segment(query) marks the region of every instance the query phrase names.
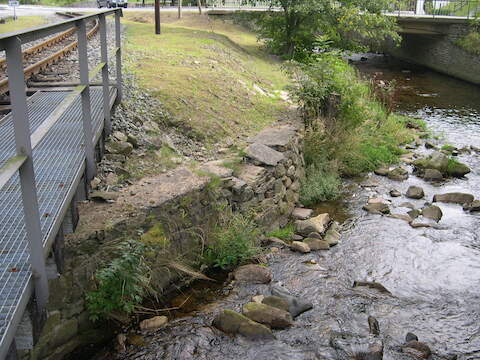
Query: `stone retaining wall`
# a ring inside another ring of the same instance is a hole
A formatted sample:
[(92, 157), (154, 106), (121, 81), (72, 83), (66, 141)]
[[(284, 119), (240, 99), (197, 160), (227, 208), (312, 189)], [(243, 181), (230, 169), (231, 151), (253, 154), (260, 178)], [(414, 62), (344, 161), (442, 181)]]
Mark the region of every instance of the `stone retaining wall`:
[[(211, 161), (196, 169), (178, 168), (162, 175), (144, 179), (117, 193), (104, 194), (105, 202), (85, 202), (79, 205), (80, 220), (75, 233), (66, 236), (65, 261), (65, 271), (50, 282), (49, 316), (33, 350), (22, 352), (22, 358), (55, 360), (63, 358), (80, 346), (105, 342), (113, 337), (113, 331), (105, 322), (91, 323), (85, 307), (85, 295), (93, 286), (92, 278), (95, 271), (111, 258), (116, 244), (129, 239), (139, 239), (154, 228), (159, 241), (165, 241), (165, 250), (155, 255), (155, 267), (152, 272), (152, 286), (160, 293), (167, 293), (173, 284), (184, 283), (188, 277), (168, 266), (172, 259), (197, 259), (201, 250), (208, 241), (208, 235), (223, 208), (218, 204), (228, 205), (235, 211), (254, 212), (258, 225), (268, 230), (286, 224), (299, 198), (300, 183), (304, 175), (304, 165), (302, 153), (302, 130), (286, 125), (264, 130), (250, 141), (243, 158)], [(95, 194), (96, 199), (101, 199), (103, 194)]]
[(450, 24), (446, 31), (446, 35), (435, 35), (402, 34), (403, 39), (400, 47), (387, 46), (387, 52), (400, 59), (422, 65), (442, 73), (476, 84), (480, 84), (480, 57), (467, 52), (457, 45), (456, 41), (468, 34), (469, 30), (468, 24)]

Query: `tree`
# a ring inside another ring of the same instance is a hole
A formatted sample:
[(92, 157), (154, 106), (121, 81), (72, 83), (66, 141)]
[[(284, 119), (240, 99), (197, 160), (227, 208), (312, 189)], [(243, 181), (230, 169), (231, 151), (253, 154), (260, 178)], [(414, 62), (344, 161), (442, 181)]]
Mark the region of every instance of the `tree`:
[(262, 34), (273, 51), (288, 58), (300, 60), (317, 48), (319, 36), (324, 44), (326, 39), (330, 40), (332, 46), (348, 50), (365, 50), (369, 47), (375, 47), (385, 40), (390, 38), (394, 41), (399, 41), (395, 18), (384, 16), (382, 12), (392, 7), (394, 3), (387, 0), (270, 0), (271, 8), (281, 8), (282, 11), (269, 11), (261, 18), (260, 25)]

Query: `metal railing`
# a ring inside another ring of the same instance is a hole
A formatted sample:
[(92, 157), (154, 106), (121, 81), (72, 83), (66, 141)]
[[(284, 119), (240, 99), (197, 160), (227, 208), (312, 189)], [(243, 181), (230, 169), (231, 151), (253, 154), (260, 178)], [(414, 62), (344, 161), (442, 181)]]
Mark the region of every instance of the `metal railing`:
[[(33, 160), (33, 150), (56, 124), (67, 109), (80, 97), (83, 129), (83, 141), (87, 182), (94, 177), (96, 167), (94, 151), (94, 135), (92, 129), (92, 114), (90, 94), (90, 81), (101, 72), (102, 84), (104, 128), (107, 134), (111, 131), (110, 116), (110, 85), (108, 64), (107, 31), (106, 15), (115, 15), (115, 55), (117, 101), (121, 101), (122, 93), (121, 48), (121, 37), (120, 18), (122, 14), (121, 9), (111, 9), (49, 25), (0, 35), (0, 50), (5, 50), (11, 107), (11, 117), (13, 121), (15, 146), (16, 153), (0, 166), (0, 190), (19, 172), (19, 176), (29, 257), (31, 267), (36, 308), (38, 314), (45, 314), (49, 293), (45, 262), (55, 235), (48, 234), (52, 239), (46, 241), (44, 246)], [(68, 30), (73, 26), (76, 30), (78, 41), (78, 57), (80, 80), (79, 85), (73, 88), (41, 125), (31, 134), (22, 55), (22, 44)], [(98, 18), (100, 34), (100, 48), (101, 62), (89, 72), (87, 46), (87, 31), (86, 22)], [(5, 358), (15, 333), (16, 328), (25, 309), (17, 304), (4, 334), (0, 334), (0, 359)]]
[(418, 16), (435, 18), (436, 17), (456, 17), (466, 19), (474, 19), (480, 17), (480, 0), (402, 0), (395, 4), (394, 9), (389, 13), (399, 16)]

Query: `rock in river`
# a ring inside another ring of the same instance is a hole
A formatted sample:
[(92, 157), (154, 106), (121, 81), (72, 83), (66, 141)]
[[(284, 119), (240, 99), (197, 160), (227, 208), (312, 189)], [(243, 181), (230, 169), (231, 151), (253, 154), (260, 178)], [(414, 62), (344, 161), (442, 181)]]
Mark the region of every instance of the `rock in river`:
[(241, 266), (235, 270), (234, 275), (235, 280), (242, 282), (253, 283), (259, 283), (263, 284), (271, 282), (272, 276), (270, 270), (266, 267), (254, 264), (249, 264), (247, 265)]
[(328, 250), (330, 247), (329, 243), (327, 241), (314, 238), (307, 238), (302, 241), (306, 244), (307, 244), (310, 249), (311, 250), (315, 251), (316, 250)]
[(432, 205), (422, 209), (422, 213), (423, 217), (434, 220), (434, 221), (439, 222), (443, 215), (442, 211), (441, 210), (438, 206)]
[(312, 218), (305, 220), (297, 220), (295, 223), (296, 228), (296, 232), (301, 235), (306, 236), (312, 232), (323, 233), (326, 229), (327, 226), (330, 221), (329, 213), (324, 213)]
[(289, 294), (287, 290), (279, 286), (272, 286), (271, 291), (272, 295), (283, 298), (287, 300), (289, 304), (289, 311), (293, 318), (297, 317), (300, 314), (313, 308), (313, 304), (312, 303), (293, 296)]
[(388, 175), (387, 175), (389, 179), (397, 181), (402, 181), (408, 179), (408, 171), (400, 167), (399, 167), (389, 171)]
[(216, 328), (224, 332), (232, 334), (239, 334), (253, 340), (257, 340), (274, 339), (274, 336), (271, 330), (266, 326), (251, 320), (245, 316), (231, 310), (225, 309), (214, 318), (213, 324)]
[(409, 198), (416, 199), (420, 199), (424, 197), (424, 191), (421, 187), (415, 186), (410, 186), (407, 191), (405, 195)]
[(425, 181), (441, 181), (443, 180), (443, 176), (441, 172), (435, 169), (425, 169), (425, 171), (423, 177)]
[(462, 204), (460, 205), (471, 203), (474, 201), (474, 196), (470, 194), (466, 193), (454, 192), (452, 193), (438, 194), (433, 196), (433, 202), (438, 202), (451, 203)]
[(480, 211), (480, 200), (474, 200), (473, 202), (466, 204), (465, 204), (463, 208), (465, 211), (476, 212)]
[(263, 299), (262, 303), (285, 311), (289, 311), (289, 307), (290, 307), (288, 300), (284, 298), (277, 296), (275, 296), (271, 295), (273, 296), (268, 296)]
[(313, 212), (313, 210), (312, 209), (302, 208), (295, 208), (292, 213), (291, 215), (294, 219), (301, 220), (306, 220), (310, 218)]
[(400, 191), (399, 191), (395, 189), (391, 189), (389, 193), (391, 197), (400, 197), (401, 195)]
[(373, 204), (368, 204), (364, 206), (363, 205), (363, 209), (369, 212), (373, 213), (377, 213), (386, 214), (390, 213), (390, 210), (387, 204), (379, 203), (375, 203)]
[(386, 167), (383, 167), (379, 168), (375, 170), (374, 171), (375, 174), (381, 176), (387, 176), (389, 172), (389, 169)]
[(450, 161), (447, 170), (447, 175), (455, 177), (460, 178), (471, 172), (471, 169), (466, 165), (457, 161)]
[(289, 312), (281, 309), (264, 304), (254, 303), (256, 302), (251, 302), (244, 305), (242, 311), (245, 316), (252, 320), (268, 326), (269, 327), (275, 329), (282, 329), (291, 326), (293, 322), (293, 320)]
[(311, 250), (307, 243), (298, 241), (293, 241), (291, 244), (290, 248), (295, 251), (303, 253), (307, 253), (311, 251)]

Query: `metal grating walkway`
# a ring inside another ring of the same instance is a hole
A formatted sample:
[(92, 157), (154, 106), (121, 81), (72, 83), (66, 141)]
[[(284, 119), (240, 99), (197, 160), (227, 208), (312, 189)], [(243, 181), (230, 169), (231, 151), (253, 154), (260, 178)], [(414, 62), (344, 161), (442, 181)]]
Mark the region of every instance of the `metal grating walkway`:
[[(42, 237), (44, 248), (56, 234), (53, 228), (63, 221), (62, 214), (70, 199), (84, 170), (85, 155), (83, 143), (82, 111), (80, 97), (77, 97), (47, 134), (33, 150), (33, 157), (40, 214), (41, 218)], [(22, 315), (31, 292), (31, 272), (29, 262), (29, 252), (24, 221), (24, 214), (18, 173), (0, 190), (0, 346), (9, 346), (7, 336), (9, 327), (15, 326)], [(28, 106), (30, 121), (30, 133), (34, 132), (69, 93), (68, 91), (51, 92), (38, 92), (28, 100)], [(10, 114), (0, 120), (0, 167), (5, 164), (6, 160), (15, 155), (13, 120)], [(103, 116), (102, 89), (91, 87), (92, 125), (95, 143), (103, 129)], [(110, 88), (111, 106), (116, 96), (116, 89)]]

